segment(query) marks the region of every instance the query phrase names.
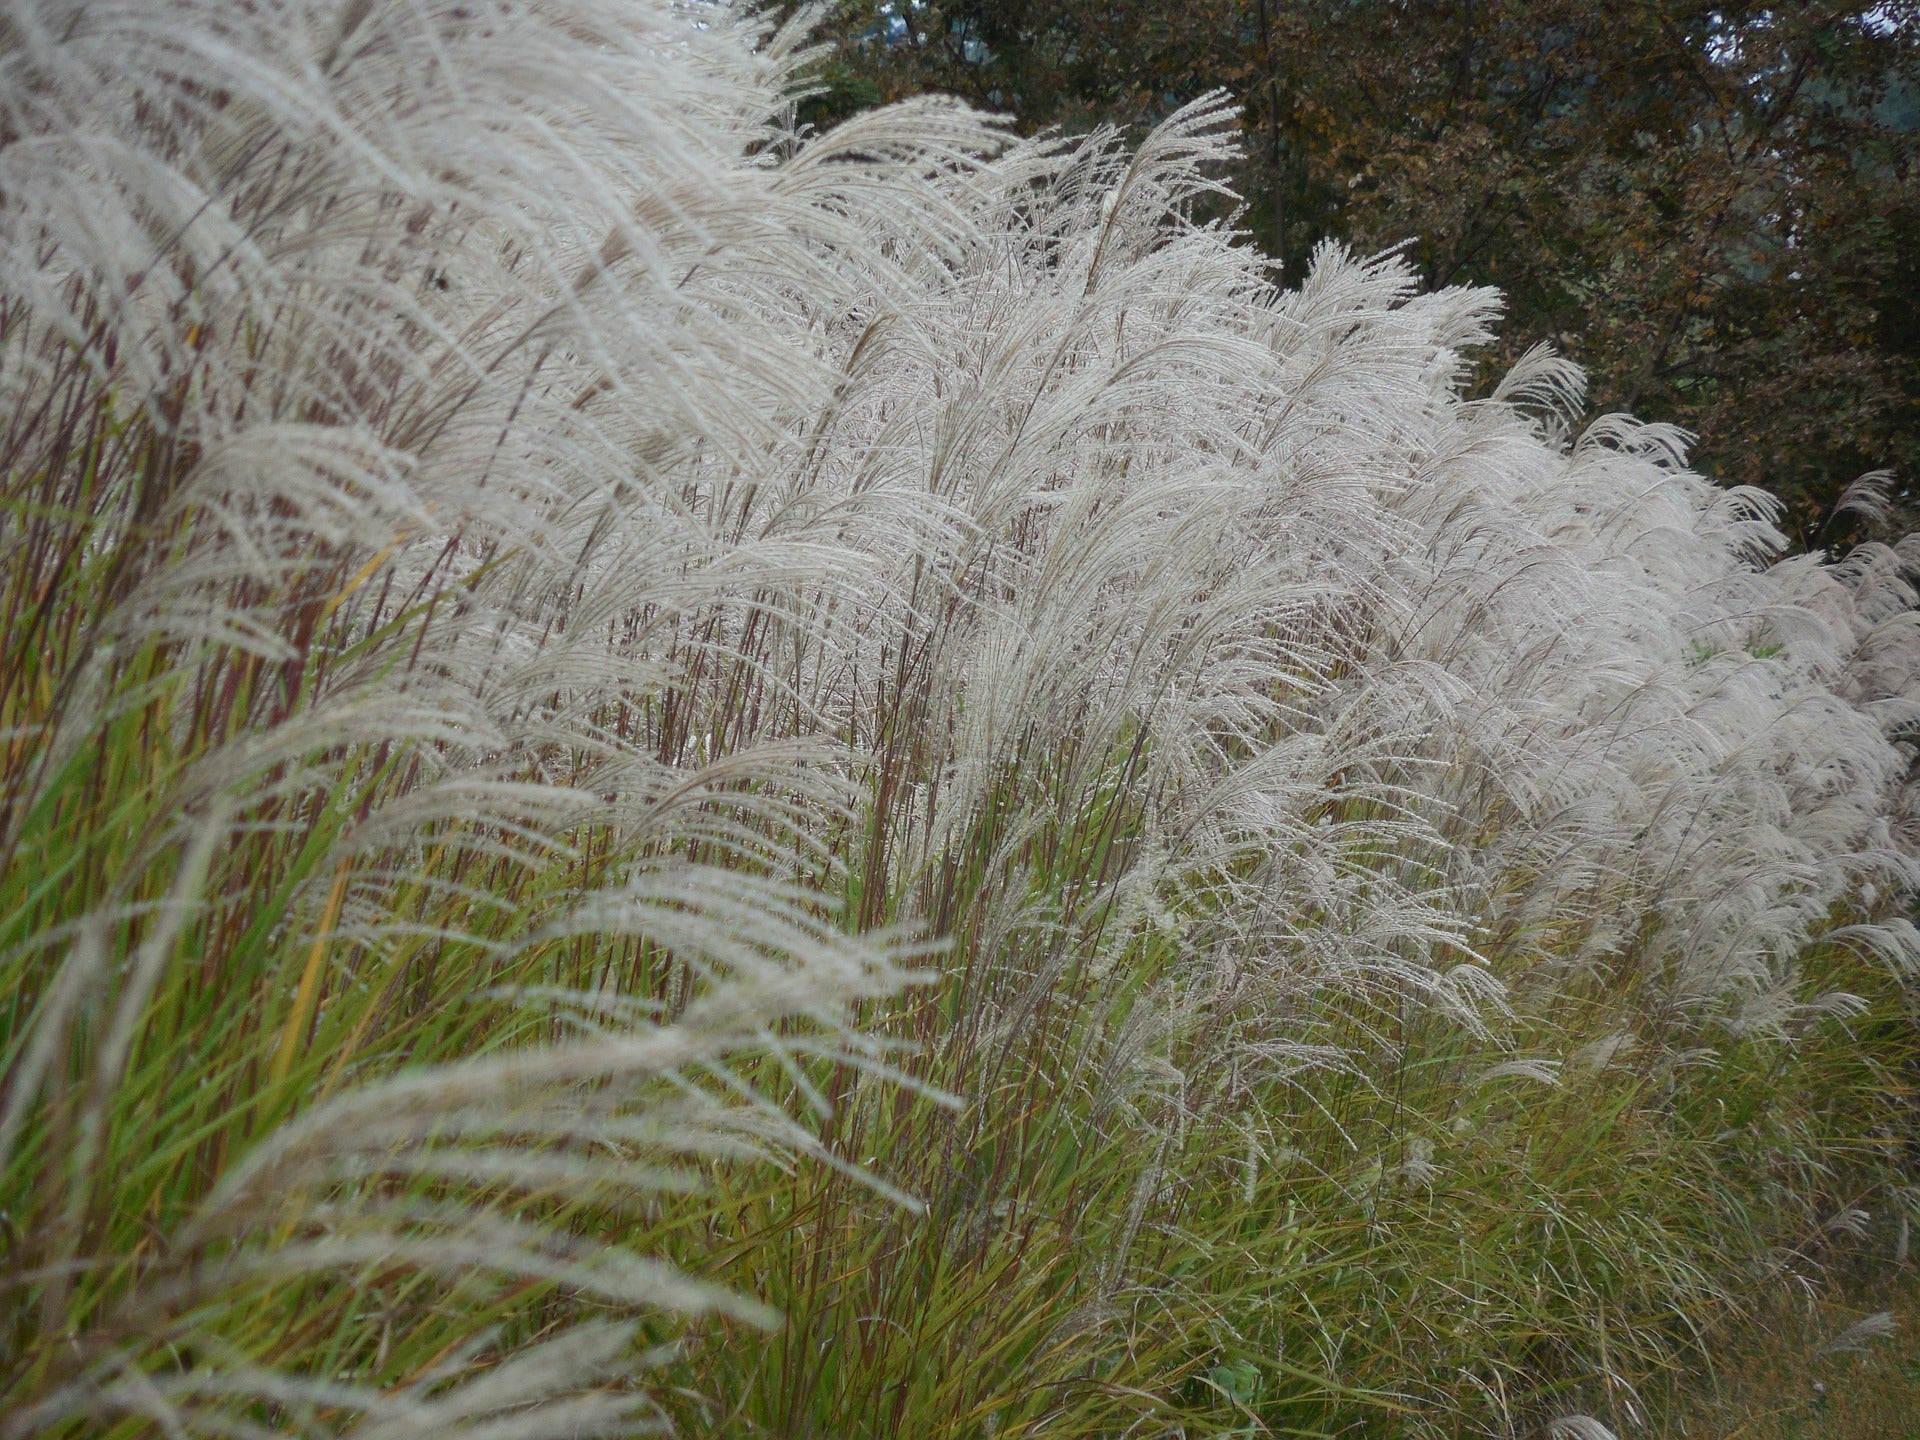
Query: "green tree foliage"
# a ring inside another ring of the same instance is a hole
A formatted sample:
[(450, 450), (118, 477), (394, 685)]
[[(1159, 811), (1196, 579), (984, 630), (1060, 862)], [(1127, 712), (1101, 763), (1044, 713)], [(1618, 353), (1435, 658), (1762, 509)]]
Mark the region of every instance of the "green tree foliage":
[(815, 105), (821, 119), (882, 99), (937, 89), (1016, 115), (1024, 127), (1144, 126), (1201, 92), (1224, 86), (1244, 105), (1243, 225), (1297, 277), (1314, 243), (1333, 236), (1370, 250), (1408, 242), (1427, 284), (1492, 283), (1507, 293), (1511, 316), (1490, 372), (1539, 339), (1552, 339), (1589, 369), (1596, 408), (1660, 413), (1699, 435), (1696, 463), (1722, 480), (1765, 484), (1790, 499), (1788, 526), (1805, 545), (1845, 539), (1831, 509), (1843, 486), (1866, 468), (1893, 467), (1910, 483), (1920, 454), (1920, 5), (1836, 0), (1768, 6), (1689, 0), (1431, 0), (850, 0), (837, 17), (840, 47)]

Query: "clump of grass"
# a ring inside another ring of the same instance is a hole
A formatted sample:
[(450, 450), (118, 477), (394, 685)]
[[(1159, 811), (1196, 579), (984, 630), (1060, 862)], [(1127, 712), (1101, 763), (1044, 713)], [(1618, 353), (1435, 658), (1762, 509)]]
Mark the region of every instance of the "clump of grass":
[(848, 1007), (898, 987), (921, 952), (907, 935), (848, 934), (829, 917), (814, 833), (850, 805), (824, 746), (743, 745), (689, 756), (645, 721), (675, 672), (740, 664), (716, 616), (758, 624), (792, 609), (789, 544), (835, 575), (832, 544), (805, 531), (761, 546), (713, 532), (634, 478), (682, 453), (698, 422), (751, 454), (820, 383), (798, 318), (753, 321), (732, 273), (708, 287), (695, 274), (729, 227), (790, 229), (793, 261), (835, 223), (822, 195), (772, 183), (743, 151), (774, 137), (782, 61), (727, 24), (704, 32), (667, 10), (260, 5), (62, 7), (8, 6), (0, 378), (6, 418), (0, 817), (7, 1434), (103, 1427), (225, 1434), (260, 1427), (402, 1435), (497, 1423), (536, 1435), (654, 1424), (638, 1315), (719, 1313), (766, 1325), (766, 1306), (670, 1266), (649, 1239), (664, 1197), (699, 1187), (705, 1166), (813, 1149), (804, 1064), (822, 1057), (887, 1074), (885, 1052), (846, 1028)]
[(1912, 1265), (1887, 1265), (1885, 1246), (1894, 1239), (1884, 1226), (1868, 1237), (1872, 1245), (1843, 1244), (1824, 1284), (1801, 1283), (1775, 1292), (1716, 1347), (1715, 1365), (1682, 1379), (1671, 1402), (1661, 1408), (1652, 1432), (1663, 1436), (1706, 1434), (1754, 1440), (1905, 1440), (1914, 1433), (1920, 1409), (1920, 1368), (1909, 1331), (1917, 1307)]
[(1769, 498), (1691, 476), (1674, 432), (1609, 415), (1576, 435), (1579, 373), (1542, 350), (1482, 399), (1458, 389), (1499, 305), (1487, 291), (1418, 295), (1403, 263), (1327, 250), (1292, 291), (1226, 228), (1190, 218), (1231, 152), (1224, 101), (1191, 106), (1129, 154), (1112, 135), (1017, 143), (961, 108), (918, 102), (811, 136), (790, 123), (802, 39), (708, 4), (10, 4), (0, 106), (0, 370), (7, 574), (0, 600), (0, 1132), (9, 1274), (5, 1430), (602, 1433), (664, 1427), (743, 1435), (1585, 1434), (1637, 1424), (1652, 1390), (1855, 1211), (1895, 1204), (1912, 1048), (1915, 630), (1904, 548), (1782, 560)]

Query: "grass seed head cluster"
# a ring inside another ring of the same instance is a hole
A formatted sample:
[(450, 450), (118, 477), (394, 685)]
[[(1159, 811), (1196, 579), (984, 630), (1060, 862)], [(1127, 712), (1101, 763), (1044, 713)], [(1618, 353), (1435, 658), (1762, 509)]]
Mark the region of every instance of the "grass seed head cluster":
[(805, 37), (707, 3), (7, 0), (0, 12), (0, 1037), (5, 1433), (112, 1433), (1085, 1435), (1606, 1432), (1753, 1290), (1806, 1269), (1836, 1233), (1903, 1221), (1896, 1174), (1917, 841), (1908, 770), (1920, 641), (1903, 547), (1781, 559), (1770, 497), (1690, 475), (1675, 431), (1609, 415), (1580, 426), (1578, 370), (1539, 350), (1481, 399), (1463, 388), (1499, 297), (1417, 290), (1405, 264), (1325, 249), (1295, 289), (1217, 222), (1234, 113), (1203, 100), (1129, 151), (1113, 135), (1021, 141), (956, 105), (914, 101), (811, 135), (791, 120)]

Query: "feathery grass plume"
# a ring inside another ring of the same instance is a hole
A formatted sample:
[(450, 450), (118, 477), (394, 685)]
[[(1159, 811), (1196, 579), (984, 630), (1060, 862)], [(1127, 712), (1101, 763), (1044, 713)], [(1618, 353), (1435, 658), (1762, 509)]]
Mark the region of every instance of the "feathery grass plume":
[(1891, 1311), (1880, 1311), (1862, 1318), (1825, 1342), (1816, 1349), (1816, 1356), (1840, 1353), (1856, 1353), (1865, 1349), (1872, 1341), (1891, 1337), (1898, 1327), (1897, 1318)]
[(20, 4), (0, 16), (0, 410), (5, 416), (0, 943), (7, 1268), (5, 1434), (142, 1423), (169, 1434), (625, 1431), (658, 1427), (635, 1316), (716, 1313), (771, 1324), (765, 1304), (686, 1274), (656, 1252), (660, 1197), (702, 1188), (716, 1162), (821, 1152), (805, 1116), (826, 1106), (805, 1073), (828, 1063), (891, 1075), (887, 1047), (848, 1028), (850, 1011), (911, 979), (917, 941), (838, 925), (820, 841), (851, 804), (828, 735), (755, 746), (657, 719), (690, 673), (773, 679), (738, 643), (741, 627), (808, 635), (819, 590), (862, 591), (864, 550), (918, 522), (857, 501), (745, 534), (698, 493), (705, 476), (778, 473), (832, 388), (813, 333), (849, 300), (901, 287), (873, 231), (939, 251), (957, 222), (945, 194), (994, 136), (951, 106), (902, 111), (879, 146), (780, 150), (793, 40), (720, 8), (659, 5)]
[(1614, 1432), (1607, 1426), (1591, 1417), (1582, 1415), (1572, 1415), (1558, 1418), (1548, 1426), (1547, 1433), (1551, 1440), (1618, 1440)]
[[(1755, 1219), (1721, 1150), (1699, 1138), (1680, 1070), (1724, 1036), (1739, 1045), (1745, 1086), (1788, 1085), (1765, 1048), (1855, 1009), (1850, 990), (1810, 991), (1840, 915), (1873, 931), (1850, 943), (1910, 963), (1894, 910), (1914, 875), (1901, 730), (1911, 690), (1910, 591), (1891, 560), (1779, 564), (1766, 496), (1716, 490), (1684, 471), (1680, 436), (1609, 416), (1568, 442), (1571, 372), (1537, 355), (1495, 400), (1462, 401), (1463, 350), (1485, 335), (1496, 301), (1479, 291), (1418, 296), (1404, 264), (1325, 251), (1299, 292), (1276, 292), (1258, 257), (1184, 216), (1220, 151), (1225, 112), (1209, 101), (1127, 156), (1109, 137), (1018, 149), (977, 176), (974, 247), (926, 257), (910, 322), (863, 305), (839, 336), (843, 375), (810, 443), (805, 480), (818, 505), (884, 492), (925, 497), (952, 517), (913, 550), (872, 556), (876, 607), (848, 612), (838, 651), (815, 651), (811, 708), (865, 755), (866, 814), (847, 840), (857, 915), (926, 917), (955, 940), (945, 1001), (911, 1021), (930, 1079), (977, 1102), (958, 1125), (881, 1106), (844, 1112), (835, 1133), (853, 1153), (888, 1157), (932, 1208), (896, 1229), (833, 1189), (749, 1200), (739, 1227), (773, 1235), (789, 1215), (844, 1215), (787, 1238), (773, 1274), (793, 1324), (714, 1388), (747, 1396), (742, 1429), (860, 1424), (863, 1433), (969, 1434), (985, 1423), (1105, 1434), (1205, 1406), (1215, 1362), (1266, 1367), (1264, 1421), (1327, 1424), (1345, 1408), (1430, 1406), (1442, 1431), (1509, 1428), (1572, 1376), (1632, 1395), (1734, 1287), (1748, 1254), (1716, 1238), (1744, 1207), (1756, 1235), (1818, 1226), (1822, 1169), (1854, 1139), (1756, 1138), (1752, 1183), (1793, 1197), (1794, 1214)], [(1604, 1037), (1625, 1037), (1566, 1099), (1513, 1098)], [(1410, 1205), (1383, 1184), (1409, 1153), (1459, 1185)], [(1487, 1325), (1471, 1296), (1490, 1292), (1524, 1313)], [(1632, 1154), (1644, 1187), (1600, 1186)], [(1468, 1266), (1460, 1234), (1481, 1235), (1485, 1262)], [(967, 1338), (978, 1314), (1002, 1317), (987, 1341)], [(1263, 1147), (1309, 1161), (1262, 1167)]]
[[(1461, 389), (1499, 308), (1491, 291), (1419, 292), (1403, 260), (1324, 248), (1296, 290), (1201, 209), (1231, 153), (1232, 109), (1209, 96), (1128, 152), (1113, 134), (1016, 142), (958, 106), (914, 101), (809, 135), (790, 116), (804, 36), (705, 2), (4, 4), (0, 104), (0, 397), (6, 418), (0, 822), (9, 1432), (110, 1423), (185, 1433), (685, 1430), (935, 1436), (1337, 1429), (1364, 1415), (1414, 1434), (1511, 1433), (1623, 1414), (1752, 1284), (1838, 1240), (1824, 1222), (1884, 1181), (1920, 933), (1903, 914), (1920, 854), (1908, 740), (1920, 708), (1910, 544), (1783, 560), (1769, 497), (1691, 476), (1678, 432), (1612, 415), (1579, 427), (1579, 372), (1541, 349), (1480, 400)], [(912, 966), (939, 956), (937, 984), (895, 999)]]

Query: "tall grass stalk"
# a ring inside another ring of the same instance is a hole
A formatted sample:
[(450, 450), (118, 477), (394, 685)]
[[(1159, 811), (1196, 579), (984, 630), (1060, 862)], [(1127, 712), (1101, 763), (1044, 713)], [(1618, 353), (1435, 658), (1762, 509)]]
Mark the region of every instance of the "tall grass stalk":
[(0, 12), (0, 637), (0, 1239), (7, 1253), (0, 1432), (817, 1435), (1576, 1434), (1631, 1429), (1658, 1386), (1756, 1292), (1809, 1269), (1833, 1236), (1898, 1225), (1912, 1026), (1916, 614), (1906, 545), (1784, 559), (1765, 493), (1717, 490), (1684, 469), (1684, 436), (1617, 415), (1579, 426), (1579, 372), (1541, 350), (1479, 399), (1463, 388), (1497, 295), (1417, 292), (1405, 264), (1325, 249), (1296, 289), (1218, 221), (1232, 110), (1206, 99), (1129, 151), (1112, 134), (1022, 142), (959, 106), (916, 101), (813, 135), (794, 123), (805, 35), (711, 3), (7, 0)]

